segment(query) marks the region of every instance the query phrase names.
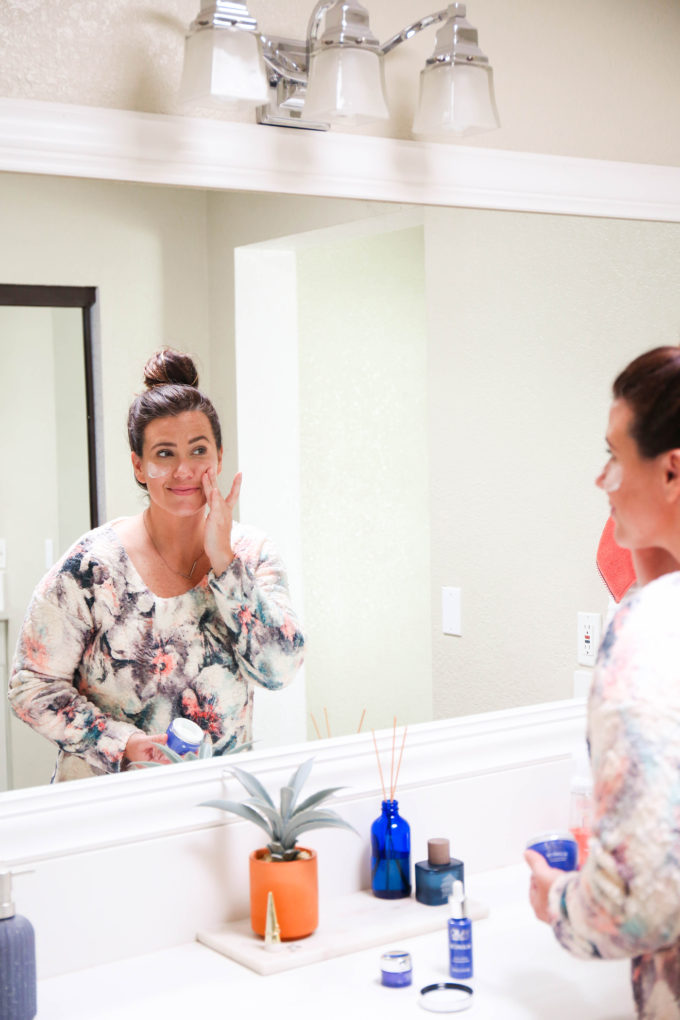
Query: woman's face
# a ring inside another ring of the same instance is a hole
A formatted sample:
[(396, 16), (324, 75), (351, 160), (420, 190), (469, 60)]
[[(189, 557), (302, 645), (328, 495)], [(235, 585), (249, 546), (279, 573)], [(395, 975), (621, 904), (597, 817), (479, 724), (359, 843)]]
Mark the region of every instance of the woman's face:
[(200, 512), (206, 501), (201, 477), (212, 467), (217, 475), (221, 471), (222, 450), (217, 448), (209, 420), (202, 411), (185, 411), (176, 416), (158, 418), (148, 424), (145, 430), (142, 457), (132, 453), (132, 461), (136, 479), (146, 485), (151, 502), (171, 513), (185, 516)]
[(655, 458), (644, 458), (640, 455), (637, 444), (629, 431), (634, 417), (630, 406), (621, 398), (612, 404), (606, 438), (610, 458), (595, 483), (607, 494), (615, 524), (614, 539), (620, 546), (631, 549), (662, 546), (671, 521), (669, 501), (667, 497), (668, 454), (662, 454)]

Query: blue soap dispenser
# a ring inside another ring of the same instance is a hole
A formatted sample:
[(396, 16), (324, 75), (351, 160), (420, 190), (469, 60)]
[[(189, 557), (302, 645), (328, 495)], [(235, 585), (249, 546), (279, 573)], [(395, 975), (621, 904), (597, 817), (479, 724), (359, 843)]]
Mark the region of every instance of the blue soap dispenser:
[(466, 980), (473, 977), (472, 937), (471, 922), (466, 913), (466, 909), (463, 883), (456, 879), (453, 883), (453, 892), (449, 899), (450, 915), (448, 923), (449, 949), (449, 972), (454, 981)]
[(33, 1020), (37, 1013), (37, 996), (35, 942), (33, 925), (27, 919), (17, 914), (12, 899), (12, 871), (0, 869), (0, 1017), (4, 1020)]

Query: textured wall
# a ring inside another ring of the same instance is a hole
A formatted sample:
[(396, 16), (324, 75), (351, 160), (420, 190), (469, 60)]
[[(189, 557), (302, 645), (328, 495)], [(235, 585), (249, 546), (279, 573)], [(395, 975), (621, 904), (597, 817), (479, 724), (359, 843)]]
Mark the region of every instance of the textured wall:
[[(430, 355), (430, 402), (432, 543), (433, 667), (435, 719), (570, 697), (576, 660), (576, 612), (605, 612), (608, 599), (595, 567), (596, 546), (609, 511), (606, 497), (593, 483), (606, 458), (604, 437), (613, 378), (631, 358), (655, 345), (680, 342), (677, 282), (680, 271), (680, 225), (451, 209), (429, 211), (426, 218), (426, 269)], [(441, 585), (461, 585), (463, 592), (463, 637), (444, 637), (436, 611)]]
[[(680, 4), (675, 0), (648, 0), (643, 6), (636, 0), (528, 0), (474, 0), (468, 6), (469, 17), (494, 68), (502, 129), (465, 144), (576, 156), (680, 165), (680, 132), (672, 130), (671, 108), (680, 92)], [(184, 32), (200, 7), (199, 0), (60, 0), (56, 5), (37, 0), (3, 0), (0, 9), (0, 96), (23, 98), (167, 113), (177, 112), (174, 98), (180, 80)], [(419, 71), (434, 46), (434, 29), (429, 29), (389, 55), (386, 61), (388, 99), (393, 116), (388, 127), (368, 131), (408, 137), (414, 107)], [(309, 0), (251, 0), (249, 7), (266, 34), (302, 37), (313, 3)], [(373, 31), (382, 41), (431, 9), (423, 0), (374, 0), (368, 3)]]

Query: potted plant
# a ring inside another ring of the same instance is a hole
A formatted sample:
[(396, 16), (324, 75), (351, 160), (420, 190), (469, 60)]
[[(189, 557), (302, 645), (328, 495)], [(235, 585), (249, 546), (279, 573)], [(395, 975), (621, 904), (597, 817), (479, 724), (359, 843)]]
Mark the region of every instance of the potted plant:
[(342, 787), (329, 788), (319, 791), (298, 804), (299, 794), (309, 775), (314, 759), (303, 762), (280, 792), (280, 803), (278, 808), (260, 781), (250, 773), (233, 766), (229, 768), (250, 796), (242, 802), (215, 800), (204, 802), (199, 806), (210, 806), (239, 815), (262, 828), (269, 837), (268, 845), (251, 853), (249, 858), (251, 923), (254, 933), (265, 935), (268, 895), (272, 893), (281, 939), (288, 940), (303, 938), (313, 933), (318, 924), (318, 895), (317, 858), (315, 850), (297, 845), (297, 839), (303, 832), (322, 827), (339, 827), (357, 831), (330, 808), (319, 809), (319, 805)]

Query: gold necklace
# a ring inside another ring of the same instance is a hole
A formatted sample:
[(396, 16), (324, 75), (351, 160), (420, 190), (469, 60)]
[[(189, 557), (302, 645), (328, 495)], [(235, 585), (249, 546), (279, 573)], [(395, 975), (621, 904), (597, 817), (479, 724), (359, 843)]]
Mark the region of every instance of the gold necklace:
[(152, 536), (147, 523), (147, 518), (148, 508), (143, 513), (143, 521), (145, 529), (153, 547), (157, 554), (165, 565), (170, 571), (187, 580), (191, 580), (194, 571), (202, 553), (196, 558), (188, 574), (182, 572), (172, 567), (165, 559), (158, 548)]

